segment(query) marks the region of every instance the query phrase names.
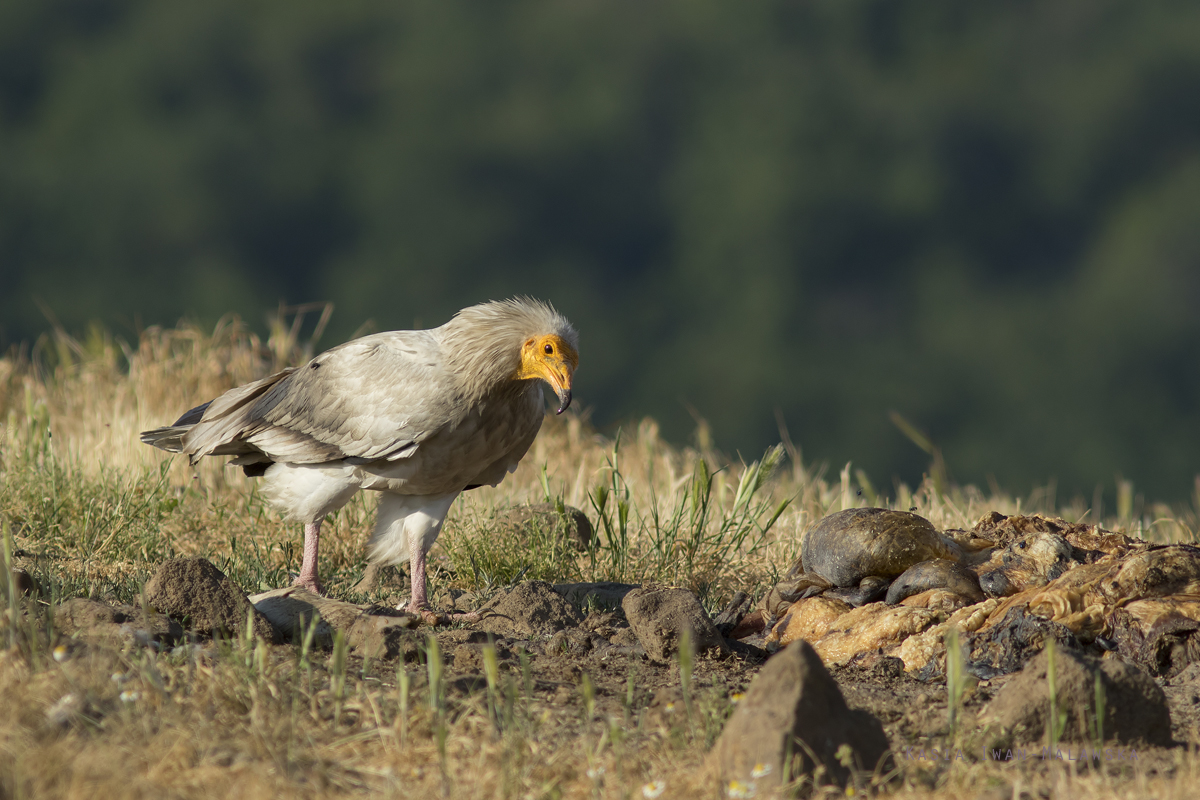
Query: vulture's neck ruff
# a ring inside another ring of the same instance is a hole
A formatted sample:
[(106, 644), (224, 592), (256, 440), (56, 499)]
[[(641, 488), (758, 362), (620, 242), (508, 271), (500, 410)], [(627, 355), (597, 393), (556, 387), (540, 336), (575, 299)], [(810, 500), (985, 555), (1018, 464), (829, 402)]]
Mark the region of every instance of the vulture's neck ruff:
[(462, 310), (441, 329), (442, 350), (448, 367), (459, 379), (464, 398), (469, 403), (474, 403), (506, 388), (516, 388), (526, 380), (545, 380), (554, 388), (561, 400), (560, 413), (570, 401), (571, 376), (578, 363), (578, 336), (572, 325), (549, 304), (522, 298), (513, 300), (486, 303)]

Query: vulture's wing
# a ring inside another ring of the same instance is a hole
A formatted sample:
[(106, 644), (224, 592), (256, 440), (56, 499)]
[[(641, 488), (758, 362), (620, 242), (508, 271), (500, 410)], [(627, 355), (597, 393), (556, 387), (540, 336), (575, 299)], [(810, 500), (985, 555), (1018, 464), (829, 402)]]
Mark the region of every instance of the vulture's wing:
[[(274, 460), (295, 463), (318, 463), (337, 459), (392, 460), (409, 455), (424, 439), (455, 419), (455, 383), (442, 364), (437, 339), (428, 331), (407, 331), (378, 334), (358, 339), (327, 351), (300, 368), (233, 391), (214, 401), (201, 420), (185, 437), (184, 448), (195, 460), (204, 455), (235, 451), (229, 443), (237, 443), (236, 452), (260, 451)], [(222, 400), (236, 392), (239, 396), (222, 405)]]

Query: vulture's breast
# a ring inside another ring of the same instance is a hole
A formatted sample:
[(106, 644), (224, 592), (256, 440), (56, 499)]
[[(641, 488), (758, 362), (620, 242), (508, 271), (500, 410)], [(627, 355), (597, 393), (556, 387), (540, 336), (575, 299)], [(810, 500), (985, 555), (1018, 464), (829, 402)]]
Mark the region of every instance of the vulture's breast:
[(413, 495), (438, 494), (462, 489), (469, 485), (498, 483), (506, 473), (514, 469), (532, 443), (541, 425), (544, 414), (544, 401), (540, 383), (529, 383), (517, 391), (491, 398), (470, 409), (457, 424), (447, 425), (432, 434), (408, 455), (391, 462), (374, 462), (361, 467), (363, 488)]

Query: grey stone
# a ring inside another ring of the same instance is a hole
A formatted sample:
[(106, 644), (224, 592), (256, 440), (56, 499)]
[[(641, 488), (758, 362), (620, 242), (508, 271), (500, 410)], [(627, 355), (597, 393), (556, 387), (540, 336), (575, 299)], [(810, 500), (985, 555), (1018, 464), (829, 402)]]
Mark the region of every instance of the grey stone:
[(550, 636), (562, 629), (578, 626), (582, 620), (578, 610), (548, 583), (541, 581), (530, 581), (521, 583), (493, 599), (480, 610), (480, 621), (473, 627), (499, 635), (519, 639)]
[(892, 768), (888, 741), (881, 722), (867, 711), (850, 709), (835, 681), (810, 645), (802, 640), (793, 643), (770, 659), (754, 679), (706, 759), (706, 768), (726, 786), (733, 780), (760, 793), (781, 786), (785, 782), (807, 781), (810, 786), (833, 784), (843, 788), (853, 780), (860, 785), (867, 780), (862, 773), (885, 774)]
[[(1056, 708), (1063, 716), (1060, 741), (1090, 743), (1095, 741), (1096, 679), (1099, 675), (1103, 697), (1102, 736), (1104, 742), (1114, 741), (1124, 744), (1147, 744), (1168, 746), (1172, 743), (1170, 714), (1165, 694), (1153, 678), (1139, 668), (1118, 659), (1099, 660), (1076, 652), (1055, 648)], [(1048, 668), (1050, 655), (1044, 650), (1002, 686), (983, 714), (982, 722), (999, 731), (999, 743), (1048, 743), (1048, 722), (1050, 715)]]
[(648, 585), (628, 592), (621, 604), (633, 632), (651, 660), (660, 663), (668, 663), (677, 654), (684, 632), (690, 630), (693, 649), (697, 652), (715, 651), (720, 655), (728, 654), (728, 646), (694, 594), (687, 590)]

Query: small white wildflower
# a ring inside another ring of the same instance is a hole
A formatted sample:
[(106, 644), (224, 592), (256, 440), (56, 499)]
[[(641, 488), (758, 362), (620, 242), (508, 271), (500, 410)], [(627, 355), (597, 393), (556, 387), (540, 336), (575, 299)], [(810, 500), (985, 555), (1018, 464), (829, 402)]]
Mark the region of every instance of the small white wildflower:
[(665, 706), (665, 712), (669, 714), (675, 712), (676, 704), (673, 702), (668, 702)]
[(119, 685), (125, 682), (126, 678), (122, 673), (115, 672), (111, 674), (110, 679), (115, 683)]
[(119, 697), (121, 701), (127, 703), (136, 702), (140, 697), (140, 693), (133, 690), (123, 690)]
[(727, 796), (732, 799), (737, 800), (742, 800), (746, 798), (753, 798), (756, 794), (756, 784), (752, 782), (744, 782), (735, 780), (731, 780), (727, 787)]
[(54, 660), (59, 663), (61, 663), (67, 659), (68, 655), (68, 650), (67, 646), (63, 644), (58, 644), (52, 651)]
[(648, 800), (654, 800), (662, 795), (666, 787), (666, 782), (661, 780), (646, 783), (642, 787), (642, 796)]
[(586, 773), (587, 777), (593, 780), (596, 780), (600, 778), (604, 775), (606, 770), (603, 766), (598, 766), (587, 769)]
[(63, 727), (69, 725), (74, 715), (79, 711), (81, 704), (77, 696), (71, 692), (60, 698), (53, 706), (46, 711), (47, 719), (53, 724)]
[(756, 779), (764, 777), (768, 775), (772, 772), (772, 765), (761, 762), (757, 762), (751, 772), (751, 777)]

